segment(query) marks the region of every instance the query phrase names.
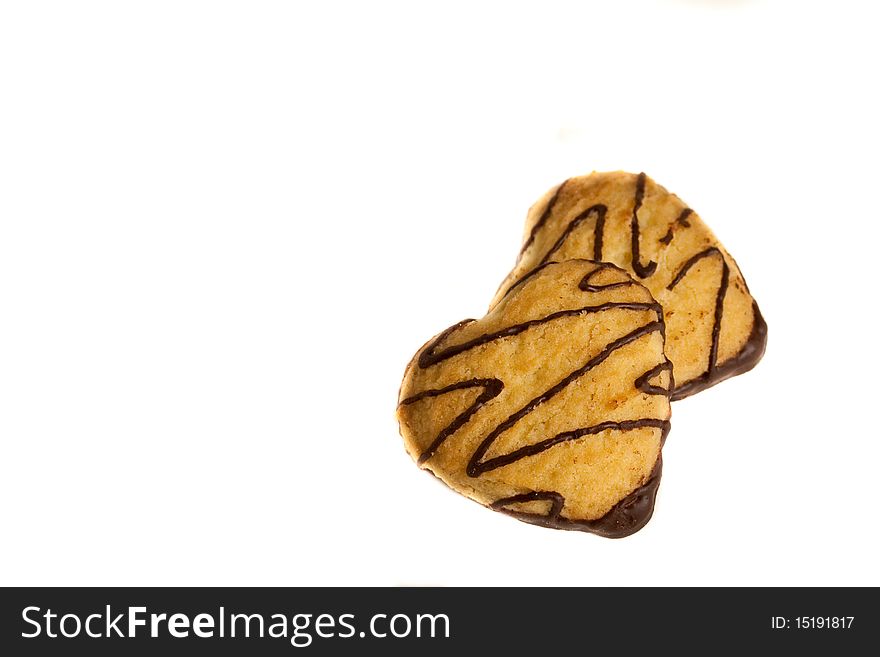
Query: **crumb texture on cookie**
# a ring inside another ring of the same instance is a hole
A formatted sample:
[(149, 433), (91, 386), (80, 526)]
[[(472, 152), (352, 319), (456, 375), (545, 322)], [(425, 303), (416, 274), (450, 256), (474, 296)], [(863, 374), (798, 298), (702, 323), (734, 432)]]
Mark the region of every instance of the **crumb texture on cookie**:
[(637, 530), (649, 520), (660, 476), (660, 449), (669, 427), (669, 395), (673, 382), (672, 367), (663, 353), (663, 310), (644, 287), (612, 264), (576, 259), (560, 263), (544, 262), (513, 285), (483, 319), (459, 322), (425, 344), (408, 366), (400, 392), (398, 418), (407, 450), (422, 467), (430, 470), (453, 489), (485, 505), (525, 521), (556, 528), (585, 530), (608, 536), (625, 536)]
[(674, 195), (642, 173), (611, 172), (571, 178), (546, 194), (529, 211), (522, 248), (515, 266), (500, 287), (490, 308), (502, 301), (508, 291), (546, 262), (580, 258), (611, 262), (626, 270), (647, 287), (664, 309), (667, 354), (673, 364), (676, 384), (672, 399), (680, 399), (754, 367), (765, 352), (767, 327), (736, 263), (697, 214)]

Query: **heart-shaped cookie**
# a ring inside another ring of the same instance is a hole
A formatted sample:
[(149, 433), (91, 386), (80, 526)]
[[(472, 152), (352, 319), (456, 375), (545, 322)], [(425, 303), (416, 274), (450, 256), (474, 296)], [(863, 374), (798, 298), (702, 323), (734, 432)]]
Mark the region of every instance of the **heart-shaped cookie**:
[(750, 370), (763, 357), (768, 329), (736, 263), (697, 214), (675, 196), (643, 174), (611, 172), (572, 178), (550, 191), (530, 209), (527, 217), (524, 243), (517, 263), (500, 287), (492, 305), (500, 303), (511, 286), (545, 262), (581, 258), (610, 262), (625, 269), (647, 288), (664, 309), (666, 328), (666, 352), (674, 368), (675, 387), (672, 398), (678, 400), (730, 377)]
[(627, 536), (640, 528), (649, 520), (660, 475), (660, 448), (670, 425), (669, 392), (673, 382), (670, 363), (664, 355), (664, 324), (662, 310), (647, 290), (615, 265), (570, 259), (560, 263), (546, 263), (507, 289), (484, 318), (460, 322), (428, 341), (407, 366), (400, 392), (397, 414), (406, 448), (414, 460), (461, 494), (524, 521), (557, 528), (589, 531), (611, 537)]

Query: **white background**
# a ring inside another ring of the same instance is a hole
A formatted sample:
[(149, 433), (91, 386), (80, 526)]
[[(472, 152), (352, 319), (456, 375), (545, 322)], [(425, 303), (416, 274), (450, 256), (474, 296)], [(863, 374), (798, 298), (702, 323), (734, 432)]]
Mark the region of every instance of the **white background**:
[[(525, 3), (251, 2), (8, 2), (0, 15), (0, 584), (158, 585), (513, 585), (879, 585), (877, 292), (878, 180), (877, 12), (871, 2), (746, 1), (544, 2)], [(547, 188), (572, 175), (617, 168), (646, 172), (696, 208), (736, 257), (770, 325), (768, 354), (754, 371), (675, 405), (655, 517), (641, 533), (618, 541), (524, 525), (455, 495), (410, 463), (393, 418), (400, 377), (413, 352), (433, 334), (464, 317), (479, 317), (515, 258), (526, 210)]]

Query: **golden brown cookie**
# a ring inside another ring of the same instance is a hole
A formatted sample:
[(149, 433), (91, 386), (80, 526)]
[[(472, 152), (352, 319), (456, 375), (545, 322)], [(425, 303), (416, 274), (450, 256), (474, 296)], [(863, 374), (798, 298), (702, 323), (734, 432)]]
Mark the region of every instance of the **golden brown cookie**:
[(646, 286), (664, 309), (666, 328), (666, 353), (673, 364), (675, 384), (672, 400), (684, 398), (730, 377), (750, 370), (763, 357), (768, 329), (736, 263), (698, 215), (673, 194), (643, 174), (611, 172), (572, 178), (546, 193), (528, 212), (523, 246), (516, 265), (499, 288), (491, 307), (500, 302), (512, 285), (544, 262), (580, 258), (611, 262), (625, 269)]
[(462, 321), (439, 334), (420, 349), (406, 369), (400, 392), (397, 414), (406, 449), (417, 462), (455, 490), (487, 506), (527, 522), (557, 528), (589, 531), (614, 538), (637, 532), (650, 518), (661, 471), (660, 448), (670, 425), (671, 366), (663, 354), (663, 311), (644, 287), (614, 265), (580, 260), (544, 264), (509, 290), (483, 319)]

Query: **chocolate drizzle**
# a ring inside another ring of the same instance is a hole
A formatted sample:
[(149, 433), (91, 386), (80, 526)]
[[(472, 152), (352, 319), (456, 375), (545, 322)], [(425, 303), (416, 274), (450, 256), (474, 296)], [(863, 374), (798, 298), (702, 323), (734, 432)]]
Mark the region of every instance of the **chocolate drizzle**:
[(710, 247), (691, 257), (681, 268), (667, 287), (668, 290), (673, 290), (697, 262), (713, 255), (719, 255), (722, 265), (722, 272), (720, 284), (716, 295), (713, 325), (709, 358), (706, 372), (702, 376), (708, 380), (712, 378), (717, 366), (717, 357), (723, 311), (723, 306), (729, 283), (729, 267), (721, 251), (716, 247)]
[[(667, 359), (636, 379), (635, 383), (635, 387), (639, 390), (647, 394), (656, 395), (669, 395), (674, 386), (672, 363)], [(668, 371), (670, 380), (669, 387), (665, 388), (651, 384), (650, 381), (664, 371)]]
[[(631, 535), (644, 527), (653, 515), (654, 504), (662, 473), (662, 458), (658, 455), (658, 460), (645, 482), (620, 501), (606, 514), (596, 520), (570, 519), (560, 516), (565, 501), (563, 496), (556, 492), (537, 491), (500, 499), (490, 505), (490, 508), (528, 523), (556, 529), (587, 531), (608, 538), (621, 538)], [(535, 514), (505, 508), (513, 504), (550, 499), (552, 503), (548, 514)]]
[(766, 349), (767, 337), (767, 325), (756, 303), (753, 301), (753, 328), (744, 346), (736, 356), (714, 367), (710, 376), (708, 372), (674, 389), (671, 400), (676, 401), (688, 397), (727, 379), (750, 371), (762, 358)]
[[(637, 285), (623, 269), (611, 263), (603, 262), (596, 262), (597, 267), (582, 278), (578, 286), (582, 291), (589, 292), (598, 292), (603, 290)], [(614, 283), (594, 285), (591, 282), (595, 275), (610, 269), (620, 271), (626, 275), (626, 280)], [(515, 289), (537, 274), (549, 265), (558, 264), (558, 261), (546, 261), (529, 271), (521, 277), (505, 291), (501, 298), (505, 298)]]
[[(690, 223), (686, 218), (694, 211), (690, 208), (685, 208), (681, 213), (674, 223), (676, 223), (685, 227), (690, 227)], [(667, 232), (663, 237), (659, 239), (659, 242), (665, 245), (669, 245), (674, 237), (673, 223), (669, 228)]]
[(552, 398), (573, 382), (603, 362), (613, 353), (624, 346), (652, 332), (663, 330), (662, 318), (638, 328), (612, 342), (580, 368), (571, 373), (554, 386), (533, 399), (494, 428), (475, 450), (467, 465), (466, 472), (471, 477), (476, 477), (488, 471), (507, 465), (528, 456), (535, 455), (559, 443), (610, 430), (628, 431), (644, 427), (662, 427), (665, 421), (657, 419), (644, 419), (616, 422), (607, 422), (562, 433), (534, 444), (525, 446), (508, 454), (482, 461), (484, 455), (495, 440), (540, 405)]
[(611, 269), (625, 273), (622, 269), (610, 263), (597, 263), (600, 265), (591, 272), (585, 275), (578, 285), (580, 290), (590, 292), (597, 292), (605, 290), (636, 285), (635, 281), (632, 281), (627, 274), (626, 280), (607, 284), (593, 285), (591, 282), (596, 274)]
[(490, 379), (474, 379), (453, 384), (440, 389), (426, 390), (401, 401), (399, 405), (408, 405), (426, 398), (440, 396), (458, 390), (481, 387), (483, 390), (471, 405), (442, 430), (428, 448), (424, 450), (418, 459), (418, 464), (422, 464), (431, 457), (445, 440), (462, 426), (488, 401), (499, 395), (505, 385), (498, 379), (492, 378)]
[(569, 236), (579, 225), (587, 220), (592, 216), (595, 216), (594, 237), (594, 251), (592, 259), (599, 262), (602, 258), (603, 235), (605, 218), (607, 211), (607, 207), (601, 204), (597, 204), (587, 209), (581, 213), (570, 222), (563, 233), (556, 242), (544, 256), (540, 264), (546, 263), (557, 250), (562, 246)]
[(651, 261), (646, 264), (642, 263), (640, 257), (640, 232), (638, 216), (638, 212), (641, 207), (644, 197), (646, 182), (646, 174), (643, 172), (638, 175), (631, 221), (631, 237), (632, 267), (634, 272), (641, 278), (645, 278), (652, 275), (655, 271), (657, 266), (657, 262)]
[[(730, 267), (727, 261), (730, 256), (723, 253), (716, 245), (694, 255), (681, 267), (667, 287), (671, 291), (683, 279), (694, 265), (704, 258), (718, 254), (722, 263), (721, 279), (716, 294), (710, 348), (706, 371), (698, 377), (680, 384), (673, 392), (671, 400), (679, 400), (724, 380), (752, 369), (762, 356), (766, 346), (766, 324), (753, 300), (754, 317), (751, 335), (737, 355), (722, 364), (718, 362), (720, 336), (724, 305), (730, 282)], [(648, 278), (656, 273), (657, 263), (652, 260), (646, 264), (641, 262), (640, 247), (640, 229), (638, 215), (644, 200), (647, 181), (647, 174), (641, 173), (637, 176), (631, 222), (631, 268), (640, 278)], [(591, 216), (596, 216), (594, 235), (593, 258), (601, 261), (605, 217), (609, 208), (602, 204), (595, 204), (570, 221), (558, 239), (539, 262), (545, 266), (553, 254), (560, 250), (577, 226)], [(691, 228), (689, 217), (693, 214), (692, 208), (684, 208), (659, 242), (668, 246), (674, 238), (674, 225)], [(527, 245), (532, 243), (539, 229), (550, 220), (561, 185), (531, 232)], [(628, 284), (623, 282), (606, 285), (592, 285), (589, 280), (601, 270), (594, 270), (581, 283), (581, 290), (594, 292), (612, 287), (622, 287)], [(542, 266), (526, 273), (524, 278), (534, 275)], [(750, 293), (746, 281), (741, 277), (746, 293)]]
[[(594, 425), (560, 433), (553, 437), (534, 444), (525, 446), (505, 455), (493, 458), (483, 462), (476, 462), (478, 457), (483, 455), (487, 449), (473, 455), (469, 463), (467, 472), (469, 476), (476, 477), (488, 471), (511, 464), (523, 458), (535, 455), (563, 442), (575, 440), (588, 435), (595, 435), (609, 430), (625, 432), (643, 428), (657, 428), (664, 429), (669, 425), (668, 421), (655, 418), (641, 418), (636, 420), (608, 421)], [(485, 442), (479, 446), (482, 448)]]
[[(558, 444), (609, 431), (626, 432), (646, 428), (661, 429), (661, 446), (671, 426), (668, 420), (649, 417), (618, 421), (608, 421), (559, 433), (537, 443), (524, 446), (506, 454), (483, 460), (490, 447), (501, 435), (534, 410), (606, 360), (619, 349), (655, 331), (665, 332), (661, 306), (655, 302), (615, 302), (559, 311), (540, 318), (519, 323), (491, 333), (486, 333), (460, 344), (440, 349), (440, 345), (456, 331), (474, 320), (465, 320), (447, 329), (426, 345), (416, 360), (418, 367), (424, 369), (484, 344), (519, 334), (531, 328), (563, 317), (603, 312), (614, 309), (654, 312), (656, 319), (634, 329), (609, 344), (579, 368), (511, 414), (490, 432), (473, 452), (465, 468), (467, 475), (473, 478), (545, 451)], [(587, 531), (610, 537), (622, 537), (637, 531), (650, 519), (660, 476), (660, 458), (645, 482), (623, 499), (601, 518), (593, 520), (574, 520), (562, 517), (564, 498), (559, 492), (533, 491), (495, 501), (489, 507), (524, 521), (549, 527)], [(438, 397), (451, 392), (475, 388), (482, 389), (474, 402), (442, 429), (417, 460), (423, 466), (447, 439), (466, 424), (483, 405), (501, 394), (505, 384), (497, 378), (474, 378), (440, 388), (422, 391), (401, 401), (399, 405), (409, 405), (430, 397)], [(637, 378), (635, 388), (650, 394), (670, 394), (667, 390), (648, 382), (671, 366), (665, 361)], [(506, 509), (507, 505), (548, 499), (551, 503), (550, 511), (544, 515)], [(617, 283), (594, 286), (589, 282), (598, 270), (620, 269), (609, 263), (600, 263), (598, 267), (584, 276), (579, 283), (580, 289), (589, 292), (615, 287)], [(550, 263), (544, 263), (526, 276), (532, 276)]]
[(547, 206), (541, 216), (531, 230), (529, 236), (523, 245), (519, 254), (520, 258), (533, 242), (537, 233), (547, 221), (551, 215), (563, 189), (568, 181), (567, 179), (558, 187), (548, 202)]
[(534, 326), (547, 323), (563, 317), (595, 313), (615, 308), (634, 310), (653, 310), (662, 315), (662, 309), (658, 303), (638, 302), (610, 302), (592, 306), (588, 306), (555, 312), (542, 318), (528, 321), (510, 326), (496, 332), (482, 335), (463, 343), (451, 346), (435, 354), (438, 346), (446, 337), (459, 328), (476, 320), (471, 319), (465, 320), (449, 328), (428, 344), (418, 358), (418, 366), (423, 369), (478, 346), (502, 338), (516, 335)]
[(538, 516), (540, 517), (557, 519), (564, 505), (565, 499), (562, 495), (556, 492), (548, 491), (531, 491), (531, 492), (515, 495), (497, 500), (490, 505), (492, 509), (506, 513), (510, 515), (526, 515), (533, 516), (538, 514), (529, 514), (522, 512), (517, 512), (504, 508), (514, 504), (518, 504), (536, 501), (551, 501), (551, 506), (549, 512), (544, 516)]

